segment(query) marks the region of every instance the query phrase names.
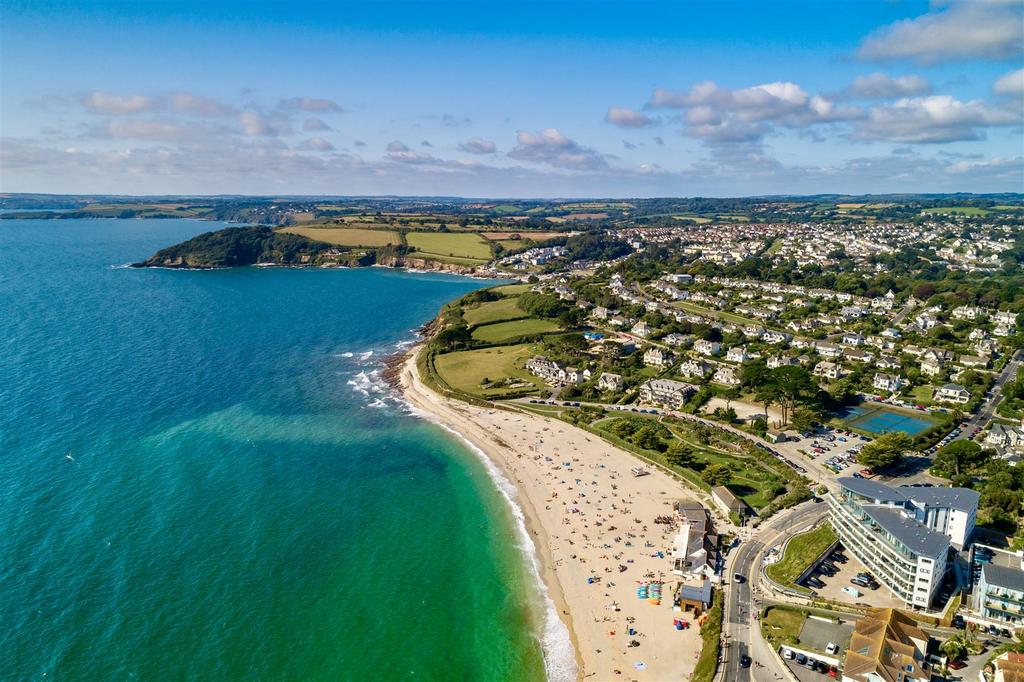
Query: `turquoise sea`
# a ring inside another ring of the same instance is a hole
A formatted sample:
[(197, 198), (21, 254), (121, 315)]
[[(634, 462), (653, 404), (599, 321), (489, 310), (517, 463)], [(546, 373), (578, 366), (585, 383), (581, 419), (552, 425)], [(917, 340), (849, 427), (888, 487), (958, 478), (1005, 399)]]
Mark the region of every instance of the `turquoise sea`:
[(244, 269), (189, 272), (118, 267), (218, 225), (179, 220), (0, 220), (0, 679), (115, 680), (533, 680), (546, 676), (541, 634), (546, 612), (513, 512), (476, 455), (439, 427), (412, 415), (378, 380), (379, 359), (413, 339), (413, 329), (430, 319), (443, 303), (486, 283), (465, 278), (381, 270)]

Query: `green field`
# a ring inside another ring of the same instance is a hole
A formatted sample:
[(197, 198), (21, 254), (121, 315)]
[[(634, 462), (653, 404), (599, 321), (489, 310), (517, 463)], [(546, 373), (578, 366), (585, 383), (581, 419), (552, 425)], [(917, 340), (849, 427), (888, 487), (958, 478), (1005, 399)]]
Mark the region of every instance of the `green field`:
[(825, 523), (812, 530), (792, 537), (786, 546), (785, 553), (781, 560), (767, 567), (766, 572), (771, 579), (782, 585), (800, 590), (807, 590), (801, 586), (797, 586), (793, 583), (808, 567), (821, 554), (838, 538), (836, 534), (829, 523)]
[(799, 636), (807, 616), (803, 611), (776, 605), (768, 608), (761, 622), (762, 633), (767, 640), (776, 646), (783, 644), (796, 645), (799, 640)]
[(928, 214), (948, 214), (957, 213), (965, 215), (980, 216), (985, 216), (991, 213), (991, 210), (977, 207), (956, 206), (954, 207), (943, 207), (923, 209), (921, 213)]
[(484, 262), (491, 259), (491, 253), (489, 245), (479, 234), (471, 233), (414, 232), (407, 234), (407, 243), (424, 257), (438, 257), (439, 261), (445, 258), (470, 259)]
[(504, 296), (516, 296), (531, 290), (531, 285), (527, 284), (508, 284), (510, 285), (505, 285), (494, 288), (494, 291)]
[(472, 334), (474, 339), (488, 343), (496, 343), (523, 336), (558, 331), (560, 327), (556, 321), (552, 320), (532, 318), (513, 320), (488, 324), (475, 328)]
[(763, 324), (756, 320), (735, 314), (702, 307), (691, 303), (678, 301), (673, 304), (678, 307), (693, 313), (719, 319), (728, 322), (733, 322), (740, 325), (757, 324)]
[(499, 300), (484, 303), (472, 308), (464, 309), (463, 316), (466, 323), (471, 326), (516, 319), (525, 317), (528, 315), (518, 307), (518, 297), (507, 297)]
[(504, 346), (444, 354), (434, 358), (434, 366), (441, 379), (454, 389), (470, 394), (488, 398), (499, 398), (521, 389), (485, 389), (480, 386), (485, 380), (498, 381), (507, 377), (518, 379), (539, 389), (543, 385), (541, 381), (526, 371), (523, 365), (534, 353), (534, 347), (531, 343), (511, 346)]
[(365, 247), (377, 247), (400, 244), (401, 240), (398, 232), (383, 230), (372, 230), (355, 228), (317, 227), (286, 227), (279, 231), (303, 236), (318, 241), (340, 246)]

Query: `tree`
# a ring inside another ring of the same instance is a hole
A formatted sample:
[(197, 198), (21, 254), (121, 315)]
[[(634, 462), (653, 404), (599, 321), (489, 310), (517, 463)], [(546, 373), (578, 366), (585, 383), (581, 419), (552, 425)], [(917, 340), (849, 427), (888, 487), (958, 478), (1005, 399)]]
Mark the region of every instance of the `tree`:
[(731, 468), (724, 464), (711, 464), (700, 473), (703, 480), (712, 486), (725, 485), (732, 479), (732, 473)]
[(956, 635), (939, 644), (940, 651), (951, 661), (963, 658), (967, 653), (967, 648), (965, 643), (960, 635)]
[(910, 449), (912, 441), (908, 435), (900, 430), (885, 433), (863, 447), (857, 456), (857, 461), (861, 464), (872, 469), (888, 467), (901, 459), (905, 451)]
[(457, 325), (444, 329), (434, 337), (433, 344), (441, 350), (453, 350), (462, 347), (468, 347), (472, 341), (472, 336), (468, 329), (465, 325)]
[(731, 402), (740, 398), (741, 394), (740, 390), (736, 387), (731, 387), (725, 391), (721, 394), (723, 399), (725, 400), (727, 409), (731, 408)]
[(633, 442), (639, 447), (651, 450), (661, 451), (664, 447), (660, 437), (659, 429), (650, 423), (639, 428), (633, 436)]
[(816, 422), (820, 421), (821, 417), (820, 413), (809, 408), (802, 407), (795, 410), (790, 424), (798, 431), (803, 432), (811, 430)]
[(977, 442), (966, 440), (958, 440), (948, 444), (939, 451), (934, 460), (933, 467), (937, 474), (946, 478), (950, 478), (967, 473), (982, 461), (982, 448)]
[(668, 447), (665, 457), (667, 462), (671, 465), (685, 468), (690, 467), (694, 464), (695, 460), (693, 449), (685, 443), (679, 440), (674, 440)]

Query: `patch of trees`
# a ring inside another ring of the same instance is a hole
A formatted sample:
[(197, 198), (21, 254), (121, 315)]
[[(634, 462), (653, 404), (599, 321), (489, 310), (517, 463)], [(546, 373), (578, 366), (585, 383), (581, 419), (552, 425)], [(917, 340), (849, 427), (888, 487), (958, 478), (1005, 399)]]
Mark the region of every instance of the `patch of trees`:
[(329, 249), (330, 245), (314, 241), (298, 235), (276, 232), (267, 226), (251, 226), (230, 228), (202, 234), (179, 244), (161, 250), (136, 266), (219, 267), (230, 267), (266, 263), (296, 264), (304, 262)]
[(882, 469), (896, 463), (902, 459), (905, 452), (911, 448), (912, 440), (907, 434), (901, 431), (892, 431), (881, 435), (871, 442), (863, 446), (857, 455), (857, 460), (861, 465), (873, 469)]
[(632, 248), (624, 242), (611, 239), (601, 233), (591, 232), (568, 238), (565, 244), (570, 260), (609, 260), (632, 254)]
[(550, 318), (556, 318), (568, 309), (566, 304), (556, 296), (552, 294), (533, 292), (525, 292), (519, 296), (518, 304), (519, 308), (532, 316)]

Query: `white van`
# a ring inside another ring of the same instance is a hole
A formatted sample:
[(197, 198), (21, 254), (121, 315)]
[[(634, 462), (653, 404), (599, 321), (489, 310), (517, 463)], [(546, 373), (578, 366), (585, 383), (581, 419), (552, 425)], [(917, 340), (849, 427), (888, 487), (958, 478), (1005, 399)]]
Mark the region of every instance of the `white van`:
[(841, 591), (853, 597), (857, 598), (861, 597), (861, 592), (854, 588), (850, 586), (845, 586), (844, 586)]

